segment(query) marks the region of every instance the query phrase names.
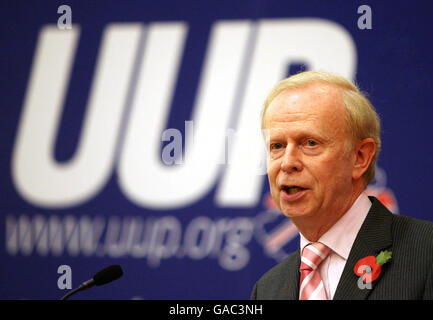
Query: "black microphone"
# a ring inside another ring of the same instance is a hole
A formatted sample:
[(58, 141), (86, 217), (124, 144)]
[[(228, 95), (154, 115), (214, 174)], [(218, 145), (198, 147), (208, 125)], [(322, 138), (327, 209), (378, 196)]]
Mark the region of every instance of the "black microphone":
[(61, 300), (65, 300), (77, 292), (88, 289), (96, 285), (97, 286), (103, 285), (118, 279), (123, 275), (122, 268), (118, 265), (112, 265), (105, 268), (94, 275), (93, 278), (88, 280), (84, 282), (77, 288), (71, 291), (61, 298)]

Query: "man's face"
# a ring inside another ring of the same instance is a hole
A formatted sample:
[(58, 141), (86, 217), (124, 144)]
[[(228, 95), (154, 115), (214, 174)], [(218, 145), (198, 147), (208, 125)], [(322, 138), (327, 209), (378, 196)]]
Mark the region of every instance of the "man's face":
[(269, 138), (267, 168), (272, 197), (283, 213), (290, 218), (313, 217), (319, 221), (324, 221), (333, 216), (339, 216), (347, 210), (353, 193), (352, 182), (352, 172), (354, 164), (352, 153), (347, 153), (345, 146), (349, 143), (350, 139), (346, 131), (345, 110), (339, 88), (323, 84), (313, 84), (304, 88), (282, 92), (272, 101), (267, 110), (264, 120), (264, 130), (268, 129)]

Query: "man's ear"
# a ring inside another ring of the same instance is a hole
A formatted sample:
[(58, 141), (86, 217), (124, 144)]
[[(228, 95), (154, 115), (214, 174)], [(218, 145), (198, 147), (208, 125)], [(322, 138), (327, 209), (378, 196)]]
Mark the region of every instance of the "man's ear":
[(355, 157), (353, 170), (352, 174), (352, 178), (356, 180), (363, 176), (363, 175), (367, 170), (375, 154), (376, 150), (376, 144), (372, 138), (366, 138), (361, 140), (355, 150)]

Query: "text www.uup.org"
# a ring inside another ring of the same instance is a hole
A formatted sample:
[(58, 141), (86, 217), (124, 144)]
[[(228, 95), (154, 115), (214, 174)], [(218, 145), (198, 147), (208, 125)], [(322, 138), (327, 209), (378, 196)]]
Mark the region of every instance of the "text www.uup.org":
[(240, 270), (249, 263), (250, 254), (246, 245), (251, 241), (254, 229), (253, 219), (245, 217), (217, 218), (213, 220), (205, 216), (198, 216), (190, 221), (183, 227), (179, 219), (173, 216), (149, 217), (120, 217), (116, 216), (106, 217), (99, 216), (93, 217), (85, 216), (77, 217), (70, 215), (65, 216), (51, 215), (7, 215), (5, 223), (6, 231), (6, 250), (9, 255), (19, 255), (60, 256), (65, 255), (76, 256), (120, 258), (124, 257), (145, 258), (150, 267), (158, 267), (163, 259), (176, 258), (188, 258), (196, 260), (207, 258), (215, 258), (224, 270)]

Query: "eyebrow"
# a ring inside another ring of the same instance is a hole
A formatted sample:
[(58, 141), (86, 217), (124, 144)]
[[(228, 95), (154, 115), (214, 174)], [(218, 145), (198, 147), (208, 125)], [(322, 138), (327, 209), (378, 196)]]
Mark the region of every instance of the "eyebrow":
[[(323, 139), (328, 140), (330, 140), (330, 136), (324, 132), (320, 130), (320, 131), (316, 129), (315, 131), (308, 130), (302, 129), (297, 130), (291, 133), (290, 132), (290, 137), (297, 139), (301, 137), (307, 137), (309, 136)], [(285, 131), (291, 129), (281, 128), (275, 128), (271, 129), (267, 129), (261, 130), (268, 132), (270, 140), (283, 138), (287, 138)], [(265, 134), (264, 137), (266, 137)]]

